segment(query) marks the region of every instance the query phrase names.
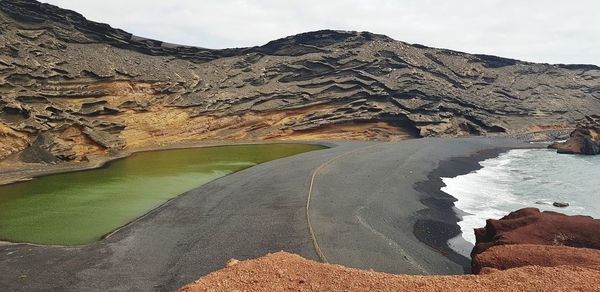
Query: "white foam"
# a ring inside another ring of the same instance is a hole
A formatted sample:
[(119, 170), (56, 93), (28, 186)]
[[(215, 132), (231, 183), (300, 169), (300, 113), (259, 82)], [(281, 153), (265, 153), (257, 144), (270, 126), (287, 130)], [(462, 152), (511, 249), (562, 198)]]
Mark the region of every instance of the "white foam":
[[(467, 241), (474, 244), (475, 240), (473, 229), (483, 227), (487, 219), (498, 219), (515, 210), (526, 207), (535, 207), (545, 210), (554, 210), (569, 214), (584, 214), (596, 217), (600, 216), (600, 186), (595, 182), (600, 171), (600, 157), (592, 158), (587, 157), (583, 158), (566, 155), (559, 155), (554, 152), (540, 149), (514, 149), (497, 157), (480, 162), (482, 168), (468, 174), (450, 178), (441, 178), (445, 186), (440, 189), (456, 198), (455, 207), (460, 210), (459, 214), (465, 213), (458, 224), (461, 229), (463, 238)], [(564, 209), (556, 209), (550, 202), (563, 201), (569, 202), (570, 206)], [(452, 247), (452, 240), (447, 243)], [(456, 250), (462, 254), (466, 252)], [(538, 204), (544, 202), (550, 204)]]
[(484, 161), (480, 163), (483, 168), (471, 173), (453, 178), (441, 178), (445, 186), (441, 190), (453, 196), (459, 200), (455, 203), (455, 207), (468, 214), (463, 216), (462, 220), (458, 223), (463, 234), (464, 239), (469, 242), (475, 243), (474, 228), (484, 227), (486, 219), (492, 218), (496, 219), (506, 215), (506, 211), (499, 207), (508, 204), (513, 204), (517, 199), (511, 192), (510, 187), (511, 183), (518, 179), (509, 170), (508, 165), (513, 157), (510, 155), (503, 155), (497, 158)]

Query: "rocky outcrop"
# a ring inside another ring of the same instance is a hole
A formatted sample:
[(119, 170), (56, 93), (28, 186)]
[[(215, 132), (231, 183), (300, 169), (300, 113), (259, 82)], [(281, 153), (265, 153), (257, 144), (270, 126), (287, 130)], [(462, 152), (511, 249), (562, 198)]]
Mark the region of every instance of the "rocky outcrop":
[(600, 220), (587, 216), (570, 216), (555, 212), (549, 211), (540, 212), (538, 208), (526, 208), (513, 212), (498, 220), (488, 219), (484, 228), (475, 229), (476, 243), (471, 255), (474, 257), (479, 254), (494, 246), (500, 245), (519, 244), (531, 244), (564, 246), (600, 249)]
[(478, 254), (472, 258), (472, 272), (475, 274), (484, 273), (490, 270), (505, 270), (519, 267), (532, 266), (554, 267), (561, 266), (573, 266), (584, 267), (592, 269), (600, 270), (600, 250), (584, 248), (577, 248), (565, 246), (522, 244), (513, 244), (493, 246), (482, 253)]
[(600, 154), (600, 115), (593, 115), (591, 116), (587, 116), (585, 121), (577, 125), (577, 127), (570, 135), (567, 141), (553, 144), (548, 147), (552, 149), (556, 149), (558, 153), (569, 154), (576, 154), (595, 155)]
[(501, 269), (507, 269), (529, 265), (552, 266), (567, 265), (600, 266), (600, 220), (587, 216), (569, 216), (559, 213), (549, 211), (541, 212), (535, 208), (526, 208), (513, 212), (498, 220), (488, 219), (485, 227), (475, 230), (476, 244), (472, 252), (472, 269), (474, 273), (480, 273), (484, 268)]
[(59, 162), (61, 160), (72, 160), (75, 154), (70, 148), (69, 145), (64, 144), (61, 139), (57, 139), (50, 133), (43, 133), (38, 136), (31, 144), (28, 148), (25, 149), (20, 155), (22, 161), (30, 163), (40, 162), (53, 163)]
[(289, 253), (279, 252), (256, 259), (243, 261), (231, 261), (227, 267), (207, 275), (179, 290), (188, 292), (195, 291), (596, 291), (600, 290), (600, 270), (574, 266), (545, 267), (535, 266), (520, 267), (504, 271), (499, 271), (478, 275), (444, 276), (421, 276), (395, 275), (347, 268), (337, 265), (317, 263)]
[[(485, 55), (475, 55), (405, 43), (372, 33), (327, 30), (305, 33), (273, 41), (258, 47), (218, 50), (175, 45), (138, 37), (107, 25), (89, 21), (77, 13), (32, 0), (0, 0), (0, 124), (11, 130), (8, 139), (0, 140), (0, 158), (22, 152), (42, 134), (56, 144), (75, 144), (74, 154), (57, 157), (75, 160), (88, 155), (107, 153), (112, 149), (142, 147), (194, 140), (338, 139), (342, 138), (394, 140), (406, 137), (513, 134), (548, 129), (571, 127), (584, 116), (600, 112), (600, 68), (590, 65), (559, 65), (539, 64)], [(81, 129), (87, 138), (69, 140), (61, 133), (68, 127)]]

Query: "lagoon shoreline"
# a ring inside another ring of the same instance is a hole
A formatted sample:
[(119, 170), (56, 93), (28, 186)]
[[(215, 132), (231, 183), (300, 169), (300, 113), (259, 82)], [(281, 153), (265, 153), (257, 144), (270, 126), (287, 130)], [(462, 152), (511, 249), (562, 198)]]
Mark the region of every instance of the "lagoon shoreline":
[(25, 163), (17, 160), (14, 155), (0, 162), (0, 186), (15, 183), (31, 180), (40, 177), (64, 173), (84, 171), (96, 169), (104, 167), (114, 161), (128, 157), (137, 153), (183, 149), (212, 147), (242, 145), (267, 144), (311, 144), (331, 147), (333, 143), (318, 141), (297, 141), (291, 140), (281, 141), (276, 140), (272, 141), (192, 141), (169, 144), (159, 144), (123, 150), (112, 155), (99, 155), (90, 157), (89, 162), (64, 162), (56, 164), (44, 163)]

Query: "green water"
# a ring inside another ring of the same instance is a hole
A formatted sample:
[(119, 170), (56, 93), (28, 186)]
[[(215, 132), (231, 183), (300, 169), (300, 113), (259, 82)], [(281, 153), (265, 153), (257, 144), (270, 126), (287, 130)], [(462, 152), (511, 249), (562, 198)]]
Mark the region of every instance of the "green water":
[(90, 243), (100, 239), (104, 235), (137, 218), (180, 194), (220, 177), (260, 163), (300, 153), (325, 148), (317, 145), (289, 144), (264, 144), (262, 145), (241, 145), (159, 151), (134, 154), (130, 157), (112, 162), (108, 166), (93, 170), (45, 176), (30, 181), (0, 186), (0, 240), (44, 244), (77, 245)]

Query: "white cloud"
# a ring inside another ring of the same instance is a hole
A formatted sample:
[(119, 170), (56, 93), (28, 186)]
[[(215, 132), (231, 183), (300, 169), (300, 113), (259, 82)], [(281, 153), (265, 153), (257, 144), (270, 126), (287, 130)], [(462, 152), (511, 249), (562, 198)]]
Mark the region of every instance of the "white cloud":
[(77, 11), (94, 21), (104, 22), (138, 35), (169, 42), (213, 48), (237, 47), (259, 45), (274, 39), (302, 32), (320, 29), (335, 29), (368, 31), (387, 35), (398, 40), (469, 52), (497, 55), (530, 61), (554, 63), (588, 63), (600, 65), (600, 17), (596, 16), (600, 8), (600, 2), (593, 0), (552, 1), (536, 0), (523, 1), (513, 0), (401, 0), (305, 0), (301, 1), (263, 0), (162, 0), (113, 0), (93, 1), (71, 0), (46, 0), (46, 2)]

